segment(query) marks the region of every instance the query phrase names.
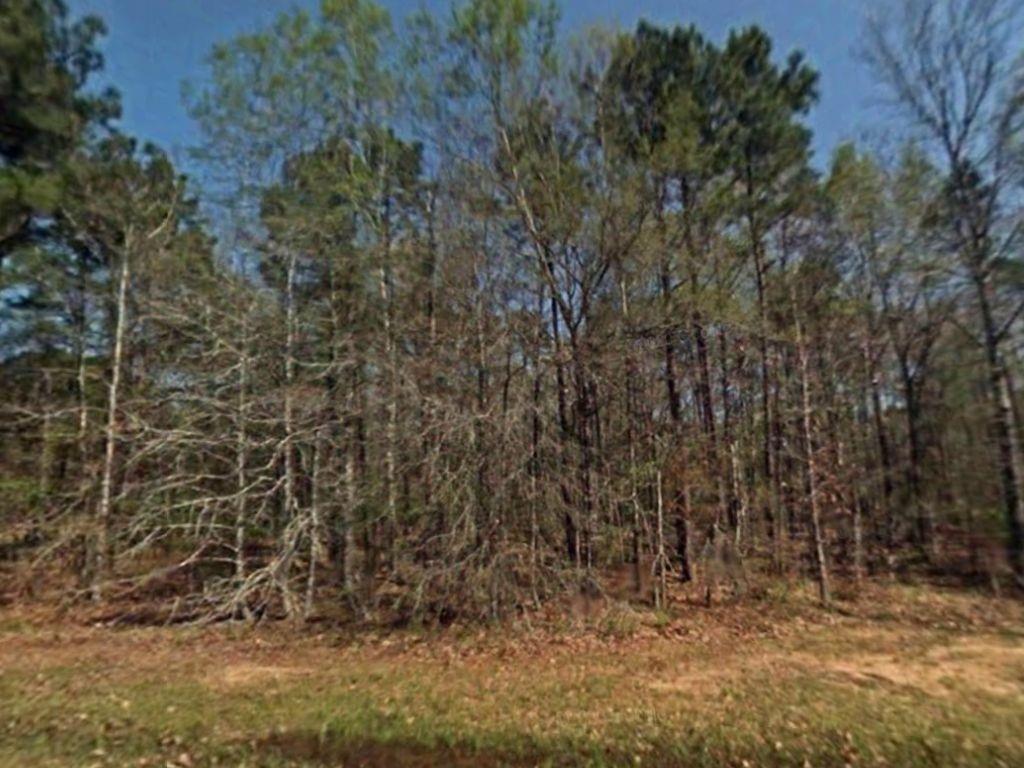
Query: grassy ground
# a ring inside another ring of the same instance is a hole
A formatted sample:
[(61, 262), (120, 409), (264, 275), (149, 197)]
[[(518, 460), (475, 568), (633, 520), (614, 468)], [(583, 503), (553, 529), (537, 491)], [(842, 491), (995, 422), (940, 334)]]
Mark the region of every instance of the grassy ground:
[(874, 586), (865, 597), (824, 614), (803, 590), (711, 610), (680, 605), (668, 615), (613, 608), (583, 625), (541, 625), (356, 635), (271, 628), (107, 628), (82, 626), (20, 612), (0, 613), (0, 766), (409, 766), (586, 765), (723, 766), (1024, 766), (1024, 610), (1020, 603), (934, 589)]

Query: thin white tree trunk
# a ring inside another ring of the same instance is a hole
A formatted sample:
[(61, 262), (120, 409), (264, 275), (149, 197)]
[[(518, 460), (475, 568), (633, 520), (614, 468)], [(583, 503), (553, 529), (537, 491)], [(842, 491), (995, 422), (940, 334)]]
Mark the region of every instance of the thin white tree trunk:
[(117, 300), (114, 341), (111, 363), (111, 378), (108, 389), (107, 416), (105, 435), (105, 447), (100, 499), (96, 523), (96, 565), (93, 581), (93, 597), (97, 600), (102, 599), (103, 582), (110, 576), (112, 558), (110, 534), (113, 502), (113, 479), (116, 457), (116, 445), (118, 437), (118, 413), (122, 362), (124, 351), (124, 336), (127, 319), (127, 292), (131, 274), (130, 267), (131, 231), (126, 236), (122, 255)]
[(346, 508), (344, 519), (344, 552), (342, 565), (344, 588), (350, 600), (354, 600), (356, 596), (357, 584), (357, 570), (356, 507), (355, 468), (355, 448), (353, 440), (347, 450), (345, 459), (343, 480), (345, 504)]
[(391, 294), (386, 263), (379, 268), (379, 290), (383, 306), (382, 319), (388, 382), (387, 389), (385, 449), (385, 473), (387, 514), (391, 530), (390, 553), (393, 565), (396, 557), (398, 531), (397, 510), (396, 465), (397, 415), (396, 390), (396, 377), (392, 317)]
[(322, 553), (320, 522), (320, 485), (322, 441), (319, 428), (314, 436), (311, 482), (310, 516), (309, 523), (309, 558), (306, 589), (304, 616), (308, 620), (312, 614), (316, 589), (316, 564)]
[[(814, 446), (812, 410), (810, 392), (808, 355), (801, 322), (797, 316), (795, 321), (799, 363), (801, 399), (801, 422), (807, 465), (808, 498), (810, 509), (812, 533), (813, 557), (819, 589), (819, 596), (822, 604), (827, 605), (831, 598), (825, 553), (819, 494), (818, 470)], [(792, 307), (796, 310), (795, 295)]]
[(286, 539), (284, 552), (276, 570), (276, 578), (288, 617), (295, 618), (296, 612), (295, 598), (288, 582), (288, 573), (297, 544), (298, 530), (296, 489), (294, 404), (293, 391), (295, 376), (295, 357), (296, 313), (294, 291), (296, 260), (295, 254), (289, 254), (286, 278), (286, 339), (284, 408), (285, 520)]
[(655, 604), (658, 609), (663, 609), (666, 603), (667, 579), (667, 555), (664, 537), (664, 508), (662, 475), (660, 468), (656, 473), (656, 534), (655, 538), (656, 554), (654, 566), (655, 592)]
[(249, 359), (248, 354), (248, 319), (243, 317), (240, 361), (239, 359), (238, 390), (236, 406), (236, 475), (235, 558), (235, 574), (240, 583), (244, 580), (246, 569), (245, 544), (245, 531), (247, 523), (246, 508), (246, 493), (248, 452), (247, 447), (247, 399)]

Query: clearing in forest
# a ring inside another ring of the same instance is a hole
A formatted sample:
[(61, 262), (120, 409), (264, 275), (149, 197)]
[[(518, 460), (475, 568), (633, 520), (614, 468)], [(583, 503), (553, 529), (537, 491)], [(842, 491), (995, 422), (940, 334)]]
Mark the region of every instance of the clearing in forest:
[(613, 606), (581, 625), (554, 624), (539, 617), (513, 626), (343, 634), (335, 629), (224, 626), (115, 628), (56, 622), (51, 617), (11, 612), (0, 614), (0, 766), (410, 766), (587, 765), (722, 766), (1019, 766), (1024, 762), (1024, 608), (1017, 602), (931, 588), (871, 586), (866, 596), (827, 613), (814, 608), (810, 590), (709, 609), (678, 605), (664, 615)]

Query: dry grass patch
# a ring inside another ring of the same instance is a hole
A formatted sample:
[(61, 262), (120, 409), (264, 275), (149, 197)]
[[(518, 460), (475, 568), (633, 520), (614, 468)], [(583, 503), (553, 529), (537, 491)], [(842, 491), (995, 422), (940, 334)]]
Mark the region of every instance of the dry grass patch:
[(786, 599), (701, 609), (680, 601), (665, 615), (634, 609), (636, 624), (630, 632), (608, 632), (601, 618), (567, 627), (533, 619), (530, 625), (352, 634), (273, 626), (254, 629), (234, 626), (118, 629), (0, 619), (0, 766), (42, 765), (67, 766), (179, 765), (182, 753), (193, 766), (476, 765), (804, 765), (1024, 765), (1024, 621), (1018, 604), (950, 592), (879, 586), (872, 600), (846, 604), (833, 614), (818, 611), (799, 589)]

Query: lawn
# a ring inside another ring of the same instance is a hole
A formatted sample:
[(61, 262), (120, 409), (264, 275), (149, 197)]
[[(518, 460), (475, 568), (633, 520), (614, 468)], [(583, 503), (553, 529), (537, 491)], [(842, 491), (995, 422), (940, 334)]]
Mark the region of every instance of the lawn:
[(873, 585), (856, 601), (842, 601), (828, 613), (814, 607), (811, 590), (801, 588), (710, 609), (680, 603), (665, 614), (614, 606), (583, 622), (538, 617), (501, 626), (354, 632), (325, 626), (110, 627), (69, 622), (45, 613), (10, 608), (0, 611), (0, 766), (11, 766), (415, 766), (584, 765), (722, 766), (1024, 766), (1024, 608), (1019, 602), (936, 588)]

